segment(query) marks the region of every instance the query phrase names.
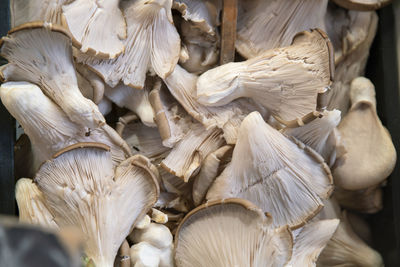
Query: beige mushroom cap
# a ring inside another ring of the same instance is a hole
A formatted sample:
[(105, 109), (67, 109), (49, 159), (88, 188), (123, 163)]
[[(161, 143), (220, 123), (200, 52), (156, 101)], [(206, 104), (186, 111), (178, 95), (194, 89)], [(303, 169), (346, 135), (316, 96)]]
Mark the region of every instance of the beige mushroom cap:
[(364, 11), (370, 11), (379, 9), (391, 3), (393, 1), (391, 0), (333, 0), (334, 3), (344, 8), (353, 10)]
[(234, 197), (244, 198), (253, 202), (265, 212), (269, 212), (273, 218), (273, 225), (277, 227), (287, 225), (293, 228), (298, 228), (318, 213), (323, 206), (322, 199), (328, 198), (333, 189), (332, 178), (329, 168), (320, 155), (297, 140), (288, 138), (267, 124), (257, 112), (253, 112), (244, 119), (239, 130), (238, 139), (232, 155), (232, 161), (215, 181), (207, 193), (206, 200), (213, 200)]
[(252, 266), (256, 267), (267, 266), (282, 266), (288, 262), (290, 258), (292, 249), (292, 237), (290, 232), (287, 227), (270, 229), (271, 218), (266, 217), (263, 212), (249, 202), (242, 199), (226, 199), (207, 203), (198, 207), (190, 212), (183, 220), (180, 225), (175, 236), (175, 259), (177, 267), (190, 266)]
[(335, 183), (344, 189), (351, 190), (361, 190), (378, 184), (388, 177), (394, 168), (396, 161), (396, 152), (390, 134), (382, 124), (376, 112), (375, 87), (367, 78), (360, 77), (353, 80), (350, 93), (352, 104), (348, 114), (344, 117), (338, 127), (340, 133), (342, 137), (347, 153), (341, 158), (337, 162), (333, 172)]
[(60, 226), (77, 226), (85, 235), (85, 252), (94, 262), (97, 266), (112, 266), (119, 247), (136, 223), (156, 202), (159, 192), (157, 180), (158, 172), (145, 156), (134, 156), (126, 160), (114, 169), (107, 146), (95, 143), (79, 143), (66, 148), (54, 155), (53, 159), (43, 164), (35, 177), (35, 181), (46, 199), (46, 203), (54, 217), (54, 221)]

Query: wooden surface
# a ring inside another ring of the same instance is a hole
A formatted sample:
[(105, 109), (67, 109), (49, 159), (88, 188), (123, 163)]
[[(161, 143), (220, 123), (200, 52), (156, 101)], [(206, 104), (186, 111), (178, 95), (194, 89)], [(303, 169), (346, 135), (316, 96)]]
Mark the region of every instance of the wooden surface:
[[(13, 162), (14, 155), (13, 150), (15, 138), (15, 122), (14, 120), (1, 103), (0, 104), (0, 175), (0, 214), (9, 214), (14, 215), (16, 211), (14, 196), (14, 166)], [(8, 0), (0, 0), (0, 35), (2, 36), (6, 35), (9, 28), (9, 17)], [(5, 63), (4, 59), (0, 59), (0, 65)]]
[(221, 40), (220, 61), (220, 65), (225, 64), (234, 61), (235, 55), (236, 26), (237, 24), (237, 0), (224, 0), (223, 3), (222, 19), (221, 34)]

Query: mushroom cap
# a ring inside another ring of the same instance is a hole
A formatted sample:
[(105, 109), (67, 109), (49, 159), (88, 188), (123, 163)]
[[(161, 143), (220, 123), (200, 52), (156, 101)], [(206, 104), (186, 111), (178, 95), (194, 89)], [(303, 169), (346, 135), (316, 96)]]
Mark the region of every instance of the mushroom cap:
[(46, 202), (44, 196), (32, 179), (22, 178), (17, 181), (15, 189), (15, 195), (18, 206), (19, 214), (19, 220), (26, 223), (39, 225), (54, 229), (58, 229), (58, 226), (54, 220), (53, 216), (46, 205)]
[(329, 197), (333, 189), (332, 178), (329, 168), (318, 153), (295, 139), (289, 139), (267, 124), (257, 112), (253, 112), (244, 119), (239, 130), (238, 139), (232, 155), (232, 161), (215, 181), (207, 193), (206, 200), (212, 200), (236, 197), (248, 199), (257, 205), (265, 212), (271, 213), (274, 227), (288, 225), (293, 228), (298, 228), (317, 214), (323, 205), (321, 200)]
[(60, 226), (75, 226), (81, 229), (85, 235), (85, 254), (94, 261), (97, 266), (111, 266), (117, 253), (118, 249), (137, 221), (141, 219), (157, 200), (159, 189), (157, 181), (158, 172), (145, 156), (136, 155), (126, 160), (114, 169), (108, 147), (97, 143), (77, 143), (55, 154), (53, 159), (44, 163), (39, 170), (35, 178), (36, 183), (46, 199), (46, 203), (54, 217), (54, 221)]
[(235, 45), (238, 52), (247, 59), (255, 57), (270, 49), (288, 46), (291, 42), (293, 37), (299, 32), (314, 28), (324, 28), (324, 18), (328, 1), (326, 0), (310, 0), (306, 1), (298, 0), (282, 0), (278, 1), (270, 0), (238, 0), (238, 6), (237, 39)]
[(177, 267), (188, 266), (282, 266), (289, 261), (291, 255), (293, 240), (290, 232), (287, 227), (283, 227), (274, 229), (270, 229), (271, 218), (266, 217), (263, 212), (251, 203), (242, 199), (227, 199), (213, 202), (209, 202), (194, 209), (183, 219), (178, 228), (175, 238), (175, 259)]
[(317, 28), (310, 32), (306, 31), (297, 34), (294, 38), (291, 46), (269, 50), (258, 56), (243, 62), (228, 63), (210, 70), (202, 74), (197, 81), (197, 99), (201, 104), (209, 106), (219, 106), (229, 104), (232, 100), (242, 97), (249, 97), (266, 108), (279, 120), (287, 123), (294, 120), (298, 120), (312, 112), (324, 108), (323, 97), (319, 96), (324, 94), (332, 82), (334, 69), (332, 46), (326, 34)]
[(353, 80), (351, 87), (352, 106), (348, 113), (342, 120), (338, 127), (347, 152), (343, 157), (337, 160), (333, 173), (337, 185), (344, 189), (351, 190), (361, 190), (378, 184), (388, 177), (393, 170), (396, 162), (396, 151), (389, 133), (382, 124), (376, 112), (375, 102), (376, 104), (374, 85), (366, 78), (360, 77)]
[(124, 51), (124, 45), (122, 40), (126, 38), (126, 23), (123, 15), (119, 7), (119, 0), (109, 0), (105, 1), (97, 0), (75, 0), (63, 6), (63, 22), (68, 27), (71, 34), (74, 46), (79, 47), (81, 51), (90, 55), (102, 58), (115, 58)]
[(125, 1), (123, 4), (123, 11), (125, 15), (127, 26), (127, 37), (124, 42), (125, 46), (125, 51), (115, 59), (103, 60), (78, 53), (75, 56), (77, 61), (86, 64), (94, 71), (100, 75), (109, 86), (114, 87), (121, 81), (126, 85), (141, 90), (144, 86), (147, 72), (151, 69), (159, 76), (163, 78), (167, 77), (173, 70), (179, 59), (180, 47), (180, 38), (176, 29), (173, 24), (171, 10), (172, 0), (163, 1), (147, 0), (139, 0), (137, 1)]
[(47, 1), (39, 0), (10, 0), (10, 17), (11, 27), (13, 28), (22, 24), (35, 21), (45, 21), (54, 24), (62, 25), (62, 6), (71, 0), (51, 0)]
[(316, 221), (308, 223), (303, 227), (299, 231), (294, 240), (293, 254), (288, 266), (297, 267), (315, 267), (319, 255), (325, 247), (335, 232), (339, 224), (340, 220), (336, 219), (326, 220)]
[(332, 0), (334, 3), (344, 8), (352, 10), (365, 11), (370, 11), (379, 9), (391, 3), (393, 1), (391, 0)]
[(0, 73), (1, 77), (7, 81), (27, 81), (39, 85), (46, 95), (48, 96), (63, 109), (71, 120), (92, 129), (105, 123), (105, 119), (99, 111), (97, 106), (91, 101), (83, 96), (78, 87), (75, 71), (72, 59), (71, 40), (65, 29), (60, 26), (42, 22), (33, 22), (24, 24), (10, 30), (7, 36), (2, 38), (0, 42), (0, 54), (10, 62), (1, 68)]

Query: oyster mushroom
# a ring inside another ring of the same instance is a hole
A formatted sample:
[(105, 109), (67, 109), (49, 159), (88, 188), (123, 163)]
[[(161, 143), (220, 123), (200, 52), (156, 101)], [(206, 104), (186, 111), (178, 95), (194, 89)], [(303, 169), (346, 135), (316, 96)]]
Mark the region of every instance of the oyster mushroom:
[(321, 200), (329, 197), (333, 188), (332, 177), (329, 168), (320, 155), (310, 148), (296, 140), (287, 138), (264, 122), (259, 113), (253, 112), (244, 119), (239, 130), (238, 139), (232, 155), (232, 161), (215, 181), (207, 193), (206, 200), (213, 200), (234, 197), (244, 198), (251, 201), (258, 206), (265, 212), (270, 212), (273, 219), (272, 225), (276, 227), (287, 225), (293, 228), (297, 228), (303, 225), (320, 211), (323, 205)]
[(373, 186), (365, 189), (353, 191), (341, 189), (340, 187), (336, 187), (334, 194), (335, 197), (338, 201), (341, 206), (346, 209), (363, 213), (371, 214), (376, 213), (383, 208), (383, 194), (382, 190), (381, 185), (376, 185), (378, 186)]
[(18, 206), (19, 216), (19, 221), (31, 224), (39, 225), (53, 229), (57, 229), (59, 228), (55, 221), (53, 216), (46, 205), (46, 201), (43, 194), (39, 189), (32, 179), (22, 178), (17, 181), (15, 189), (15, 195)]
[(227, 157), (230, 162), (233, 147), (229, 145), (226, 145), (221, 147), (215, 151), (207, 155), (202, 165), (199, 173), (194, 179), (192, 196), (195, 206), (199, 206), (205, 197), (208, 190), (214, 181), (221, 172), (224, 167), (225, 169), (227, 162)]
[(256, 110), (260, 112), (264, 115), (266, 113), (264, 109), (250, 100), (246, 99), (238, 99), (226, 105), (218, 107), (211, 107), (200, 104), (195, 98), (196, 90), (196, 84), (198, 76), (190, 73), (178, 65), (177, 65), (171, 75), (164, 80), (169, 90), (174, 97), (192, 117), (203, 124), (208, 129), (215, 127), (223, 130), (223, 136), (228, 144), (236, 144), (237, 132), (243, 119), (251, 112)]
[(92, 87), (93, 88), (92, 99), (94, 103), (99, 104), (101, 100), (102, 100), (104, 95), (105, 85), (101, 78), (93, 72), (81, 64), (76, 64), (76, 70), (81, 76), (85, 78)]
[(155, 127), (156, 125), (154, 121), (155, 114), (149, 100), (149, 92), (152, 86), (152, 82), (147, 80), (145, 86), (142, 90), (135, 89), (130, 87), (123, 84), (119, 84), (113, 88), (106, 86), (105, 89), (105, 94), (109, 99), (120, 107), (126, 108), (134, 112), (139, 117), (143, 124), (150, 127)]
[(366, 11), (370, 11), (379, 9), (391, 3), (393, 1), (391, 0), (332, 0), (334, 3), (344, 8), (353, 10)]
[(139, 89), (144, 87), (147, 72), (151, 69), (159, 76), (163, 78), (167, 77), (173, 70), (178, 61), (180, 52), (180, 38), (173, 24), (171, 10), (172, 0), (139, 0), (137, 1), (126, 1), (122, 3), (127, 25), (127, 37), (124, 42), (125, 46), (125, 51), (121, 55), (114, 59), (104, 60), (99, 59), (79, 53), (75, 55), (77, 61), (85, 64), (100, 75), (109, 86), (114, 87), (121, 81), (126, 85)]
[(261, 55), (243, 62), (228, 63), (210, 70), (201, 75), (197, 81), (197, 99), (201, 104), (209, 106), (218, 106), (225, 105), (240, 97), (247, 97), (262, 105), (274, 115), (282, 123), (287, 124), (291, 121), (297, 121), (316, 110), (325, 107), (318, 96), (325, 93), (329, 87), (333, 78), (333, 51), (329, 40), (326, 34), (317, 29), (310, 32), (302, 32), (296, 35), (291, 46), (269, 50)]
[(293, 128), (286, 127), (282, 131), (283, 133), (294, 137), (312, 148), (322, 156), (327, 163), (332, 167), (335, 162), (337, 157), (339, 157), (346, 152), (340, 139), (340, 135), (336, 128), (341, 120), (340, 111), (336, 110), (330, 111), (325, 110), (320, 115), (321, 117), (315, 119), (307, 124)]
[(80, 124), (73, 122), (69, 119), (64, 111), (47, 97), (43, 93), (38, 86), (25, 82), (8, 82), (1, 85), (0, 90), (1, 101), (7, 109), (16, 119), (22, 126), (25, 132), (28, 136), (32, 145), (34, 158), (33, 167), (35, 173), (39, 165), (45, 161), (51, 159), (52, 155), (66, 146), (79, 142), (99, 142), (108, 145), (111, 149), (112, 158), (114, 163), (118, 164), (131, 154), (129, 147), (119, 135), (109, 126), (105, 124), (89, 131)]
[(40, 86), (44, 93), (60, 106), (72, 121), (92, 129), (105, 123), (104, 118), (94, 103), (83, 96), (78, 87), (74, 66), (72, 60), (71, 40), (67, 32), (62, 27), (42, 22), (35, 22), (21, 25), (11, 30), (6, 37), (1, 38), (0, 54), (7, 59), (9, 63), (1, 67), (0, 74), (5, 81), (28, 81), (36, 84)]
[(122, 12), (119, 8), (119, 0), (109, 0), (105, 1), (99, 0), (73, 0), (63, 6), (63, 22), (68, 27), (73, 39), (74, 45), (83, 52), (93, 56), (112, 59), (116, 57), (124, 51), (124, 46), (123, 41), (126, 37), (126, 23)]
[(246, 58), (252, 58), (261, 54), (267, 50), (290, 45), (293, 38), (298, 32), (314, 28), (320, 28), (324, 29), (324, 18), (326, 11), (328, 0), (313, 0), (309, 1), (293, 0), (239, 0), (236, 48), (239, 53)]
[(193, 120), (181, 106), (166, 90), (166, 88), (160, 86), (155, 88), (150, 92), (149, 96), (149, 100), (154, 111), (155, 115), (155, 120), (164, 146), (172, 148), (177, 143), (184, 137), (190, 128), (193, 122)]
[(332, 219), (330, 220), (324, 220), (311, 222), (302, 227), (297, 234), (294, 239), (293, 253), (290, 262), (285, 266), (290, 267), (315, 267), (319, 255), (325, 247), (335, 232), (338, 226), (340, 221), (337, 219)]
[(11, 27), (13, 28), (26, 23), (36, 21), (44, 21), (60, 25), (62, 24), (62, 6), (72, 0), (49, 0), (45, 1), (41, 0), (10, 0), (10, 17)]
[(347, 153), (338, 159), (333, 170), (333, 174), (336, 184), (342, 188), (348, 190), (361, 190), (378, 184), (387, 178), (393, 170), (396, 162), (396, 152), (390, 134), (382, 124), (376, 112), (375, 87), (367, 78), (360, 77), (353, 80), (351, 84), (350, 98), (352, 105), (348, 113), (342, 120), (338, 127), (338, 129), (344, 142)]
[(177, 267), (190, 266), (252, 266), (256, 267), (267, 266), (284, 266), (290, 259), (293, 241), (291, 234), (287, 227), (271, 228), (271, 218), (265, 216), (263, 212), (251, 203), (242, 199), (225, 199), (227, 200), (211, 202), (200, 206), (193, 210), (184, 218), (179, 227), (175, 236), (175, 261)]
[(185, 136), (171, 151), (165, 159), (160, 164), (163, 168), (172, 174), (181, 178), (186, 182), (199, 171), (202, 162), (207, 155), (217, 149), (225, 143), (220, 129), (214, 128), (208, 130), (204, 128), (204, 126), (199, 123), (194, 123)]
[(346, 212), (343, 212), (340, 216), (341, 221), (335, 233), (320, 255), (317, 261), (317, 266), (330, 267), (348, 266), (379, 267), (384, 266), (382, 258), (379, 253), (364, 243), (354, 232), (347, 220)]
[(156, 201), (159, 191), (157, 180), (158, 172), (148, 159), (142, 156), (133, 156), (114, 168), (107, 146), (96, 143), (79, 143), (66, 148), (54, 155), (53, 159), (43, 164), (36, 175), (34, 180), (45, 199), (50, 212), (54, 217), (54, 221), (59, 227), (68, 226), (75, 226), (83, 231), (85, 242), (85, 254), (98, 266), (112, 266), (119, 247), (139, 219), (144, 216)]

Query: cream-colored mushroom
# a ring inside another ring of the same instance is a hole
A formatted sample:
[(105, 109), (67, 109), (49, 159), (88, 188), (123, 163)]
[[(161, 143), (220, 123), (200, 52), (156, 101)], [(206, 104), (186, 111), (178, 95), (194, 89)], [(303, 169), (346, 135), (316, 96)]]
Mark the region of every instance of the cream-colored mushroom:
[(50, 0), (46, 1), (40, 0), (10, 0), (10, 20), (12, 28), (16, 27), (25, 23), (36, 21), (44, 21), (55, 24), (62, 25), (62, 6), (71, 0)]
[(319, 255), (325, 247), (335, 232), (338, 226), (340, 221), (337, 219), (332, 219), (330, 220), (326, 220), (316, 221), (308, 223), (303, 227), (299, 231), (294, 239), (294, 243), (292, 256), (290, 261), (285, 267), (315, 267)]
[(124, 47), (123, 40), (127, 37), (126, 30), (126, 23), (123, 14), (119, 8), (119, 0), (109, 0), (105, 1), (99, 0), (73, 0), (63, 6), (64, 24), (68, 27), (73, 39), (74, 43), (82, 52), (98, 57), (107, 58), (114, 58), (124, 51)]
[(296, 35), (291, 46), (269, 50), (258, 56), (243, 62), (228, 63), (210, 70), (201, 75), (197, 81), (197, 100), (202, 104), (210, 106), (218, 106), (225, 105), (240, 97), (248, 97), (265, 107), (281, 122), (300, 121), (309, 114), (324, 107), (319, 98), (330, 86), (334, 72), (332, 47), (326, 34), (320, 30), (316, 29), (309, 32), (301, 32)]
[(323, 158), (313, 150), (295, 139), (289, 139), (263, 121), (262, 117), (257, 112), (253, 112), (244, 119), (239, 130), (238, 139), (232, 155), (232, 161), (215, 181), (207, 193), (206, 200), (212, 200), (236, 197), (248, 199), (258, 206), (265, 212), (269, 212), (273, 218), (273, 226), (277, 227), (287, 225), (293, 228), (297, 228), (303, 225), (320, 211), (323, 205), (321, 200), (329, 197), (333, 188), (331, 173)]
[(1, 85), (0, 90), (1, 101), (10, 113), (22, 126), (26, 134), (28, 135), (32, 145), (34, 158), (33, 167), (35, 172), (40, 165), (45, 161), (51, 159), (52, 155), (66, 146), (79, 142), (99, 142), (108, 145), (111, 149), (112, 158), (114, 163), (118, 164), (131, 154), (129, 147), (124, 141), (111, 127), (106, 124), (91, 130), (71, 121), (67, 116), (64, 111), (47, 97), (43, 93), (38, 86), (25, 82), (8, 82)]
[(85, 242), (85, 253), (98, 266), (113, 266), (114, 259), (120, 246), (138, 219), (142, 218), (157, 200), (159, 190), (156, 177), (158, 173), (155, 167), (143, 156), (134, 156), (121, 163), (117, 168), (113, 166), (110, 153), (106, 150), (107, 146), (96, 143), (78, 144), (68, 147), (54, 155), (53, 159), (43, 164), (37, 174), (34, 180), (46, 200), (46, 205), (53, 216), (58, 226), (75, 226), (83, 231)]
[(282, 130), (283, 133), (294, 137), (312, 148), (321, 155), (331, 167), (336, 162), (336, 158), (341, 156), (346, 152), (340, 139), (340, 135), (336, 128), (339, 123), (341, 118), (340, 111), (336, 110), (330, 111), (325, 110), (319, 115), (322, 117), (316, 118), (310, 122), (302, 126), (291, 128), (287, 127)]
[(32, 179), (20, 178), (16, 184), (15, 191), (15, 195), (18, 206), (19, 214), (19, 221), (31, 224), (41, 225), (53, 229), (59, 229), (59, 228), (48, 208), (44, 196)]
[(267, 266), (284, 266), (290, 259), (292, 248), (292, 237), (290, 232), (287, 227), (271, 229), (271, 218), (265, 216), (263, 212), (255, 206), (249, 202), (241, 199), (227, 199), (222, 201), (211, 202), (200, 206), (190, 212), (181, 223), (175, 236), (175, 261), (177, 267), (190, 266), (196, 267), (201, 266), (252, 266), (256, 267)]
[(34, 22), (25, 24), (11, 30), (7, 36), (2, 38), (0, 51), (1, 55), (7, 59), (9, 63), (1, 67), (0, 74), (3, 79), (7, 81), (28, 81), (39, 85), (46, 95), (59, 105), (72, 121), (80, 124), (88, 128), (94, 129), (105, 123), (105, 119), (99, 111), (97, 106), (91, 101), (83, 96), (78, 88), (76, 75), (72, 59), (71, 40), (67, 32), (62, 27), (42, 22)]
[(108, 86), (105, 87), (105, 95), (113, 102), (120, 107), (124, 107), (134, 112), (146, 126), (152, 127), (156, 126), (154, 119), (155, 115), (152, 107), (149, 101), (149, 93), (152, 88), (153, 84), (152, 80), (147, 78), (145, 86), (142, 90), (135, 89), (125, 85), (120, 84), (112, 88)]
[(101, 78), (82, 64), (75, 64), (77, 73), (78, 73), (87, 80), (92, 87), (93, 89), (92, 98), (89, 99), (92, 99), (94, 103), (99, 104), (102, 99), (103, 99), (104, 95), (105, 85)]
[(228, 160), (227, 159), (231, 160), (232, 151), (233, 147), (229, 145), (226, 145), (209, 154), (204, 160), (199, 173), (194, 179), (192, 194), (192, 196), (195, 206), (199, 206), (205, 197), (208, 190), (214, 181), (221, 172), (223, 167), (225, 168)]
[(144, 86), (147, 72), (151, 69), (159, 76), (163, 78), (167, 77), (173, 70), (178, 61), (180, 52), (180, 38), (173, 24), (172, 16), (171, 12), (172, 0), (140, 0), (136, 1), (125, 1), (121, 3), (123, 11), (125, 15), (127, 26), (127, 37), (124, 42), (125, 46), (125, 52), (115, 59), (109, 60), (101, 60), (79, 53), (75, 55), (77, 61), (86, 64), (96, 72), (102, 76), (106, 83), (112, 87), (116, 86), (120, 81), (129, 86), (140, 89)]
[(236, 48), (240, 54), (246, 58), (251, 58), (260, 55), (265, 51), (274, 48), (287, 46), (291, 44), (293, 38), (298, 32), (314, 28), (320, 28), (324, 29), (324, 18), (326, 11), (328, 0), (313, 0), (309, 1), (293, 0), (239, 0), (237, 32)]
[(189, 130), (192, 124), (193, 124), (193, 120), (176, 100), (167, 92), (166, 88), (162, 87), (160, 82), (159, 86), (154, 88), (149, 95), (149, 100), (154, 111), (155, 115), (155, 121), (157, 125), (160, 135), (162, 139), (162, 144), (167, 147), (174, 147), (186, 134)]
[(340, 217), (341, 221), (335, 233), (320, 255), (317, 261), (317, 266), (330, 267), (348, 266), (379, 267), (384, 266), (382, 258), (380, 254), (367, 245), (355, 234), (347, 220), (345, 211)]
[(343, 189), (352, 190), (361, 190), (378, 184), (387, 178), (394, 168), (396, 161), (396, 152), (390, 134), (382, 124), (376, 112), (375, 87), (367, 78), (360, 77), (353, 80), (351, 86), (350, 96), (352, 104), (348, 114), (344, 117), (338, 127), (340, 133), (346, 148), (347, 153), (337, 160), (333, 172), (335, 183)]
[(224, 141), (221, 130), (214, 128), (206, 130), (204, 126), (199, 123), (194, 123), (185, 136), (171, 151), (168, 155), (161, 163), (162, 167), (172, 174), (181, 178), (186, 182), (193, 176), (197, 174), (204, 159), (208, 154), (216, 150), (224, 144)]
[(348, 190), (341, 189), (340, 187), (336, 187), (334, 194), (335, 197), (343, 208), (363, 213), (371, 214), (372, 213), (376, 213), (383, 208), (383, 194), (382, 190), (381, 185), (376, 185), (378, 186), (373, 186), (365, 189), (352, 191)]
[(191, 116), (203, 124), (208, 129), (215, 127), (223, 129), (223, 136), (228, 144), (236, 144), (237, 132), (240, 124), (246, 115), (256, 110), (266, 116), (266, 111), (262, 107), (247, 99), (239, 99), (232, 102), (227, 105), (219, 107), (209, 107), (201, 104), (195, 99), (196, 89), (196, 83), (198, 78), (196, 75), (189, 73), (184, 69), (177, 65), (172, 73), (164, 81), (167, 85), (169, 90), (174, 97)]

